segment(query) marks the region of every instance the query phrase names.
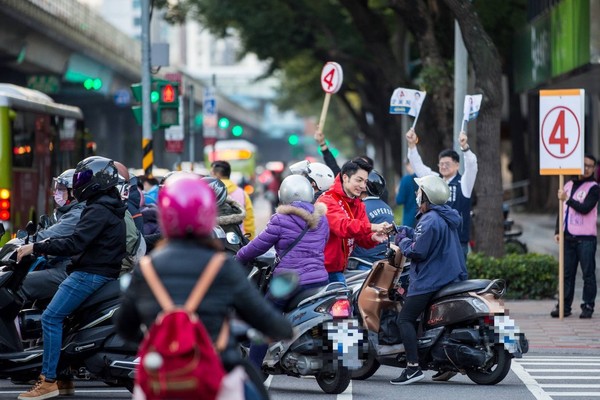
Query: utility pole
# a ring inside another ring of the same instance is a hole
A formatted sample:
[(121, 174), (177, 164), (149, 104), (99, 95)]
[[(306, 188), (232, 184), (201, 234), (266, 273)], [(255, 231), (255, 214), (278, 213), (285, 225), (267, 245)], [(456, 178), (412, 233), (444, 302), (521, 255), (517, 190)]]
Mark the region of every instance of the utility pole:
[(191, 84), (188, 86), (189, 106), (189, 158), (192, 172), (193, 171), (195, 158), (195, 127), (194, 92), (194, 86), (195, 85)]
[(142, 80), (142, 140), (143, 154), (142, 165), (145, 177), (152, 177), (153, 161), (152, 136), (152, 128), (151, 105), (150, 101), (151, 93), (150, 55), (150, 0), (141, 0), (141, 18), (142, 32), (141, 36), (142, 58), (141, 62), (142, 68), (141, 74)]

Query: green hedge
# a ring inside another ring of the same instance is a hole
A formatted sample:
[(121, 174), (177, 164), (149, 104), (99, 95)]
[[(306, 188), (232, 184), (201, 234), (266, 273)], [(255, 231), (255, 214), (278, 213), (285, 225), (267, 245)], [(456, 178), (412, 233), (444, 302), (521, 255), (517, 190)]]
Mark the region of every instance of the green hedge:
[(506, 298), (515, 299), (540, 299), (553, 298), (557, 292), (558, 270), (558, 260), (551, 256), (533, 253), (523, 254), (509, 254), (502, 258), (488, 257), (479, 253), (470, 253), (467, 259), (467, 268), (470, 279), (504, 279), (507, 284)]

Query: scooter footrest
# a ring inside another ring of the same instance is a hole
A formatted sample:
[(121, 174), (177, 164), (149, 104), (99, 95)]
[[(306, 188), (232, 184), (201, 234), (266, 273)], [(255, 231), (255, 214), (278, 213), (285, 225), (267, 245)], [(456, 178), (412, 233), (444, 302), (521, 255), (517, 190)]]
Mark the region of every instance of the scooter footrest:
[(390, 345), (377, 345), (376, 347), (376, 351), (378, 356), (382, 356), (396, 354), (402, 352), (404, 352), (404, 345), (405, 344), (401, 343), (400, 344)]

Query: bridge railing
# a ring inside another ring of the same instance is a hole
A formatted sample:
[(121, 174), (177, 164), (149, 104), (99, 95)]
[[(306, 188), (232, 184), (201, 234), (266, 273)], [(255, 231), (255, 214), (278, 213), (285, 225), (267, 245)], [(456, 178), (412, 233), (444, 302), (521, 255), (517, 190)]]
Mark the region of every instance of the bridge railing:
[(75, 0), (8, 0), (4, 6), (8, 6), (31, 18), (30, 23), (39, 22), (50, 26), (54, 29), (68, 36), (71, 40), (89, 48), (92, 52), (96, 51), (112, 59), (120, 59), (120, 63), (124, 68), (138, 70), (141, 62), (141, 51), (140, 42), (128, 36), (106, 21), (97, 13), (85, 5)]

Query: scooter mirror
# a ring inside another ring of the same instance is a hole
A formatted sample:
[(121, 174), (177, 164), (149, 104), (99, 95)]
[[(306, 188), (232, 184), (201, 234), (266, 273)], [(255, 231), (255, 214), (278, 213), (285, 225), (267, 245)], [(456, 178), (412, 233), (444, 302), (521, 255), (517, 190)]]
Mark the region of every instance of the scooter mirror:
[(299, 278), (297, 274), (293, 272), (285, 272), (272, 278), (270, 282), (269, 289), (269, 293), (275, 298), (284, 298), (290, 296), (295, 290), (298, 286)]
[(3, 224), (0, 223), (0, 237), (2, 237), (5, 233), (6, 232)]
[(25, 239), (28, 235), (26, 231), (21, 229), (19, 229), (16, 234), (16, 237), (20, 239)]
[(40, 216), (39, 221), (39, 225), (42, 229), (46, 229), (47, 228), (51, 225), (50, 222), (50, 218), (48, 215), (44, 214)]
[(26, 226), (26, 230), (27, 234), (31, 236), (31, 235), (35, 234), (36, 230), (37, 229), (35, 224), (31, 221), (29, 221)]

